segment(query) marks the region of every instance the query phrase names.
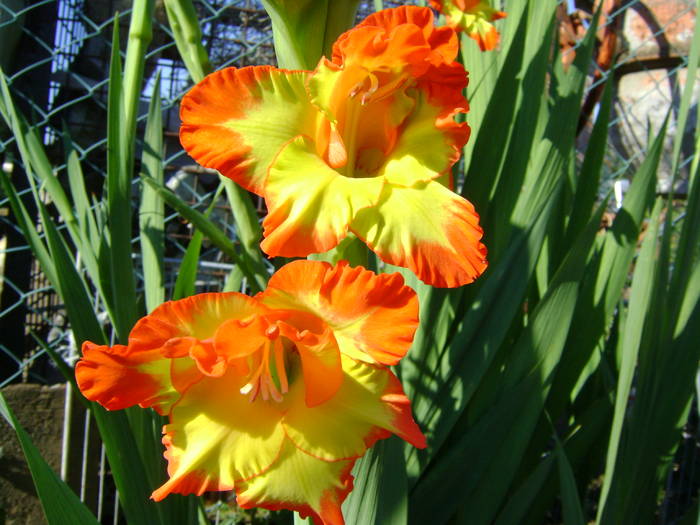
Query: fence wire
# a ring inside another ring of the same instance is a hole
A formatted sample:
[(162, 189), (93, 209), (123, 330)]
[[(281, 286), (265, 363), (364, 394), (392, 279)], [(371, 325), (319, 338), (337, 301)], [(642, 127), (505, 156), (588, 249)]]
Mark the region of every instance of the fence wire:
[[(127, 0), (3, 0), (0, 4), (0, 63), (20, 108), (40, 133), (59, 178), (64, 175), (63, 133), (67, 130), (82, 162), (87, 190), (99, 196), (105, 178), (107, 93), (112, 24), (118, 23), (122, 42), (126, 43), (131, 3)], [(645, 157), (648, 124), (657, 130), (669, 109), (678, 109), (680, 90), (686, 85), (695, 85), (692, 110), (685, 130), (675, 129), (675, 120), (671, 119), (669, 143), (662, 159), (660, 192), (669, 192), (671, 139), (675, 133), (689, 133), (697, 124), (697, 101), (700, 94), (700, 81), (687, 78), (687, 56), (695, 25), (694, 0), (604, 0), (604, 8), (608, 9), (600, 35), (613, 28), (617, 38), (615, 64), (592, 61), (586, 97), (592, 99), (591, 114), (594, 118), (596, 92), (606, 81), (615, 81), (615, 96), (603, 182), (608, 185), (629, 175)], [(12, 382), (54, 383), (63, 380), (46, 355), (46, 346), (68, 359), (77, 352), (59, 299), (46, 282), (10, 214), (7, 200), (0, 195), (0, 388)], [(160, 75), (164, 133), (166, 181), (168, 187), (201, 212), (210, 205), (218, 182), (216, 177), (197, 174), (178, 140), (180, 98), (192, 86), (186, 69), (178, 55), (161, 1), (156, 3), (152, 41), (146, 59), (138, 122), (142, 130), (156, 75)], [(200, 0), (195, 3), (200, 17), (204, 43), (214, 67), (275, 64), (269, 19), (258, 0)], [(558, 10), (560, 55), (565, 62), (570, 61), (599, 1), (587, 0), (562, 0)], [(166, 285), (172, 287), (183, 255), (194, 232), (176, 213), (166, 217)], [(197, 292), (219, 290), (232, 266), (215, 248), (204, 244), (198, 270)], [(25, 175), (16, 154), (12, 134), (0, 123), (0, 153), (3, 169), (10, 172), (19, 189)], [(211, 217), (235, 239), (236, 234), (226, 200), (219, 198)], [(687, 140), (677, 195), (682, 196), (693, 144)], [(579, 133), (578, 149), (584, 152), (591, 123)], [(362, 2), (358, 19), (373, 11), (373, 0)], [(385, 8), (400, 4), (426, 4), (421, 0), (384, 3)], [(694, 423), (691, 445), (681, 447), (685, 454), (696, 446)], [(673, 523), (670, 507), (665, 509), (664, 523)]]

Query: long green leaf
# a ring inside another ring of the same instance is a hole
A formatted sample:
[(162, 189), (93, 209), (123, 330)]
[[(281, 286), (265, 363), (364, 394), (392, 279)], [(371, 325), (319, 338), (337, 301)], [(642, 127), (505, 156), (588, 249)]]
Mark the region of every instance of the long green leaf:
[(571, 241), (580, 233), (588, 219), (598, 196), (601, 174), (607, 143), (609, 117), (612, 104), (613, 82), (608, 82), (603, 93), (597, 117), (589, 139), (582, 167), (578, 177), (575, 195), (570, 217), (570, 221), (567, 228), (567, 237)]
[(62, 299), (67, 312), (71, 327), (75, 335), (76, 340), (80, 345), (84, 341), (89, 340), (99, 344), (107, 341), (96, 315), (87, 287), (75, 268), (73, 260), (64, 240), (60, 235), (41, 200), (37, 198), (36, 202), (48, 243), (49, 251), (56, 273), (56, 281), (51, 283)]
[(584, 517), (573, 471), (561, 442), (555, 432), (554, 434), (555, 442), (555, 453), (557, 460), (560, 483), (564, 522), (568, 525), (583, 525), (586, 523)]
[(655, 272), (657, 271), (655, 257), (658, 240), (659, 223), (662, 206), (662, 200), (657, 200), (635, 269), (630, 299), (630, 307), (623, 337), (622, 360), (616, 395), (613, 423), (609, 440), (603, 486), (601, 492), (597, 522), (610, 523), (605, 517), (607, 498), (615, 481), (615, 470), (624, 420), (627, 412), (629, 397), (646, 319), (653, 293)]
[(94, 252), (91, 248), (89, 238), (82, 234), (79, 222), (75, 215), (71, 204), (53, 169), (39, 137), (37, 128), (29, 126), (25, 118), (16, 108), (9, 91), (4, 75), (0, 69), (0, 111), (8, 125), (12, 129), (27, 175), (27, 182), (35, 191), (34, 174), (36, 174), (58, 211), (68, 231), (75, 246), (80, 250), (85, 267), (92, 278), (96, 280), (99, 273), (99, 266)]
[(49, 525), (98, 525), (98, 521), (65, 482), (60, 479), (43, 458), (24, 429), (14, 415), (1, 392), (0, 395), (0, 413), (10, 426), (14, 429), (25, 456), (44, 512)]
[(129, 524), (142, 525), (167, 524), (160, 517), (156, 503), (149, 499), (150, 494), (156, 487), (149, 485), (147, 470), (143, 463), (135, 437), (131, 429), (127, 415), (128, 411), (143, 411), (141, 407), (133, 407), (123, 411), (108, 412), (103, 408), (95, 403), (91, 403), (91, 411), (97, 423), (102, 441), (104, 445), (112, 474), (119, 494), (120, 502)]
[(164, 186), (149, 178), (144, 178), (143, 181), (154, 188), (157, 192), (165, 201), (169, 205), (195, 226), (199, 230), (215, 245), (231, 258), (234, 263), (240, 267), (250, 284), (251, 290), (256, 293), (262, 290), (258, 285), (253, 273), (246, 261), (242, 259), (225, 233), (220, 230), (216, 225), (203, 214), (192, 208)]
[[(551, 208), (547, 206), (532, 227), (515, 235), (508, 251), (498, 265), (490, 270), (485, 281), (462, 320), (452, 328), (449, 343), (441, 354), (434, 351), (433, 327), (432, 323), (424, 324), (417, 336), (411, 354), (402, 361), (402, 379), (413, 401), (414, 412), (417, 419), (428, 433), (428, 454), (439, 449), (460, 417), (462, 411), (473, 395), (506, 336), (507, 330), (513, 317), (521, 307), (528, 281), (543, 239)], [(411, 450), (408, 459), (409, 476), (416, 476), (427, 458), (427, 453)], [(447, 330), (449, 325), (449, 318), (442, 318), (443, 328)], [(510, 293), (503, 294), (502, 289), (508, 289)], [(421, 301), (430, 307), (431, 301), (425, 301)]]
[(181, 262), (178, 272), (172, 295), (172, 300), (178, 300), (195, 294), (195, 286), (199, 259), (203, 237), (201, 231), (196, 230), (192, 236)]
[(178, 51), (192, 79), (197, 83), (213, 70), (206, 51), (202, 43), (202, 34), (198, 20), (197, 13), (191, 0), (164, 0), (167, 16)]
[(645, 211), (651, 206), (664, 136), (664, 127), (651, 145), (648, 156), (637, 171), (611, 229), (607, 231), (597, 263), (586, 276), (581, 291), (581, 297), (575, 316), (578, 328), (572, 332), (566, 345), (566, 365), (557, 372), (548, 406), (548, 410), (554, 419), (558, 418), (569, 401), (569, 396), (600, 339), (610, 325), (629, 275), (630, 266), (635, 254), (638, 237)]
[[(162, 198), (151, 186), (143, 185), (139, 213), (140, 237), (146, 307), (149, 312), (165, 301), (164, 272), (164, 245), (165, 239), (164, 226), (164, 203)], [(162, 113), (160, 93), (160, 74), (157, 75), (149, 108), (142, 157), (142, 177), (149, 177), (163, 184), (163, 142)]]
[(230, 179), (222, 176), (221, 181), (224, 186), (234, 218), (236, 228), (236, 232), (241, 243), (241, 257), (247, 260), (247, 264), (251, 268), (258, 287), (263, 290), (266, 286), (269, 276), (259, 245), (262, 237), (262, 229), (256, 211), (251, 202), (250, 195), (241, 187), (236, 184)]
[(76, 245), (81, 246), (81, 238), (78, 231), (78, 224), (73, 212), (70, 202), (58, 179), (54, 174), (53, 168), (40, 141), (36, 128), (30, 126), (16, 108), (11, 97), (4, 73), (0, 69), (0, 112), (7, 124), (13, 132), (25, 169), (28, 174), (28, 181), (33, 184), (32, 173), (38, 176), (59, 212), (65, 223)]
[[(533, 311), (530, 321), (512, 349), (513, 360), (504, 372), (499, 390), (485, 395), (495, 398), (489, 410), (485, 410), (479, 421), (473, 424), (466, 417), (454, 429), (453, 438), (434, 460), (412, 492), (411, 503), (416, 502), (412, 515), (417, 521), (434, 520), (442, 524), (461, 504), (468, 510), (462, 521), (469, 524), (489, 523), (494, 519), (500, 503), (508, 488), (543, 407), (553, 373), (559, 361), (576, 303), (580, 278), (583, 273), (604, 206), (602, 204), (556, 274), (546, 295)], [(472, 465), (468, 473), (458, 478), (448, 474), (456, 463)]]
[(109, 82), (108, 106), (107, 161), (107, 197), (108, 221), (110, 238), (109, 253), (114, 317), (113, 321), (118, 338), (121, 342), (125, 342), (129, 331), (137, 319), (135, 282), (132, 259), (131, 236), (131, 178), (128, 155), (129, 147), (126, 143), (130, 137), (125, 133), (124, 122), (124, 108), (121, 61), (119, 49), (119, 24), (115, 21), (113, 35)]
[(10, 181), (8, 174), (4, 169), (0, 169), (0, 181), (3, 191), (9, 202), (17, 225), (18, 225), (31, 249), (34, 256), (39, 263), (44, 273), (51, 283), (57, 282), (58, 279), (54, 263), (51, 258), (48, 249), (37, 232), (34, 221), (19, 196), (15, 188)]
[[(82, 255), (89, 252), (96, 264), (96, 255), (99, 249), (100, 235), (90, 201), (87, 194), (84, 175), (78, 154), (67, 131), (63, 131), (63, 140), (66, 156), (66, 168), (71, 195), (83, 242), (79, 249)], [(99, 282), (99, 271), (91, 270), (86, 260), (86, 266), (91, 277), (96, 284)]]
[(359, 460), (353, 472), (355, 480), (353, 491), (343, 505), (343, 513), (347, 523), (360, 523), (368, 525), (405, 525), (407, 518), (407, 482), (405, 472), (405, 462), (403, 454), (403, 442), (398, 438), (393, 436), (388, 439), (380, 441)]

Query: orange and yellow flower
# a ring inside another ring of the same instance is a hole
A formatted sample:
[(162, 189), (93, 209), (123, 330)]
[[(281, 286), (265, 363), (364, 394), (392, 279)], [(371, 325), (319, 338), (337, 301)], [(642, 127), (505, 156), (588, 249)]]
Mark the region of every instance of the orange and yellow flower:
[(455, 59), (459, 48), (455, 32), (447, 27), (435, 28), (430, 8), (402, 7), (378, 12), (337, 39), (331, 59), (322, 58), (314, 72), (282, 70), (266, 66), (224, 69), (208, 76), (184, 97), (181, 107), (181, 142), (190, 155), (205, 167), (213, 168), (264, 198), (269, 212), (264, 221), (263, 250), (271, 256), (304, 256), (332, 249), (351, 232), (364, 241), (383, 261), (411, 269), (423, 282), (440, 287), (457, 287), (472, 281), (486, 269), (486, 249), (480, 241), (482, 233), (473, 205), (452, 191), (451, 170), (469, 136), (469, 125), (454, 118), (469, 108), (463, 93), (468, 78), (464, 69)]
[(171, 493), (194, 494), (217, 490), (234, 490), (241, 507), (288, 508), (313, 517), (318, 524), (337, 525), (344, 523), (339, 506), (352, 488), (351, 467), (378, 440), (395, 434), (422, 449), (426, 440), (411, 416), (410, 404), (396, 376), (390, 370), (408, 351), (418, 324), (417, 297), (398, 274), (377, 274), (341, 263), (334, 267), (324, 262), (296, 261), (280, 269), (271, 279), (267, 290), (253, 297), (235, 293), (210, 293), (165, 303), (134, 325), (127, 345), (101, 346), (86, 342), (76, 369), (77, 382), (84, 395), (113, 411), (138, 404), (170, 417), (164, 431), (169, 480), (151, 495), (157, 501)]
[(458, 31), (463, 31), (476, 41), (482, 51), (491, 50), (497, 46), (499, 41), (499, 33), (491, 22), (505, 17), (506, 13), (499, 11), (491, 6), (491, 0), (429, 0), (432, 7), (445, 15), (448, 26)]

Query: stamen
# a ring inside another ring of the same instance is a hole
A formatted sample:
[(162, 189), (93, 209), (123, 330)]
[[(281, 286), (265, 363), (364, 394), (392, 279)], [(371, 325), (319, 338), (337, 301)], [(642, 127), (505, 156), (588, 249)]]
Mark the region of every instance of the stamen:
[(280, 382), (281, 392), (284, 394), (288, 392), (288, 380), (285, 367), (284, 358), (284, 349), (282, 343), (279, 341), (275, 341), (274, 346), (275, 359), (276, 367), (278, 375)]
[(265, 334), (270, 340), (275, 340), (279, 336), (280, 330), (278, 325), (276, 324), (270, 326), (266, 329)]
[[(238, 391), (243, 395), (248, 395), (251, 403), (260, 395), (265, 402), (271, 399), (277, 402), (281, 402), (284, 394), (288, 392), (288, 380), (285, 368), (284, 357), (284, 346), (278, 338), (279, 328), (276, 324), (266, 329), (266, 335), (272, 340), (267, 344), (252, 358), (258, 363), (248, 382)], [(279, 380), (279, 389), (273, 376), (275, 372)], [(271, 362), (271, 352), (274, 352), (274, 363)]]
[(370, 82), (370, 86), (368, 90), (363, 94), (361, 101), (361, 105), (365, 105), (369, 102), (371, 97), (377, 90), (379, 86), (379, 81), (375, 74), (370, 72), (368, 75)]
[(353, 98), (357, 96), (363, 89), (365, 80), (363, 78), (363, 80), (359, 82), (352, 88), (351, 89), (349, 93), (349, 98)]

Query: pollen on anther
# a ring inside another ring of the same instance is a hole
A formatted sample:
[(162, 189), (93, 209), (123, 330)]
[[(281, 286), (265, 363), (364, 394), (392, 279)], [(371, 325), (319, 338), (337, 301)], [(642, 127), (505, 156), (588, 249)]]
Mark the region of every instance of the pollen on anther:
[(270, 326), (266, 329), (265, 334), (270, 340), (274, 340), (278, 338), (279, 336), (280, 331), (279, 326), (276, 324)]

